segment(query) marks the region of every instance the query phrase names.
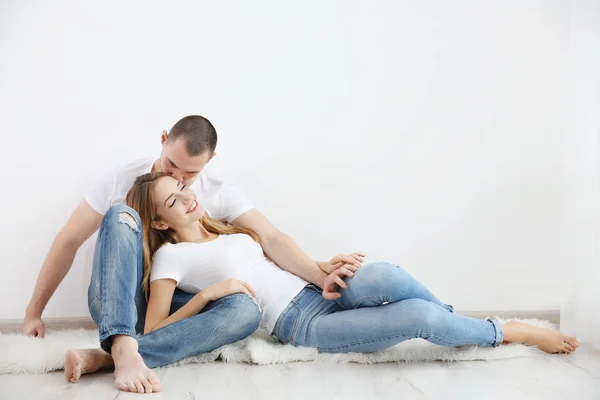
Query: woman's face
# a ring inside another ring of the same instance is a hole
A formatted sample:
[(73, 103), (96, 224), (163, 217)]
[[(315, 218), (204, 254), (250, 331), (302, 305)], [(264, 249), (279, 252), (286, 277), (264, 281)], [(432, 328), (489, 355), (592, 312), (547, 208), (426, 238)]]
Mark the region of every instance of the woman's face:
[(176, 231), (189, 225), (199, 220), (205, 214), (205, 210), (201, 204), (197, 201), (195, 193), (184, 184), (169, 176), (165, 176), (158, 179), (154, 187), (154, 206), (159, 216), (159, 221), (154, 222), (153, 225), (156, 229), (164, 229), (171, 228)]

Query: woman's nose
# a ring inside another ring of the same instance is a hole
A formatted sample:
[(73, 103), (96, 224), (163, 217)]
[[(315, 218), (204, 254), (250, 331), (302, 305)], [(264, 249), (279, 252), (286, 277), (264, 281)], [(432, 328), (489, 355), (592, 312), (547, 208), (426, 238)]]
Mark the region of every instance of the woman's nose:
[(191, 195), (185, 194), (184, 194), (182, 198), (182, 202), (187, 205), (188, 204), (190, 204), (192, 202), (193, 198)]

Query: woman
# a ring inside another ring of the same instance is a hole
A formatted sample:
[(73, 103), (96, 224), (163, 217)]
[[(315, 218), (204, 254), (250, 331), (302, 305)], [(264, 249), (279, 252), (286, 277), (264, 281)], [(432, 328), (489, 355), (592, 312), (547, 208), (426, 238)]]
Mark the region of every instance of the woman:
[[(363, 260), (359, 253), (344, 257), (344, 263), (335, 257), (328, 265), (329, 274), (322, 287), (340, 286), (336, 300), (324, 300), (321, 289), (280, 268), (264, 255), (256, 233), (246, 229), (226, 225), (209, 217), (193, 192), (180, 182), (164, 174), (156, 173), (139, 176), (127, 196), (127, 204), (138, 212), (142, 221), (144, 244), (144, 288), (149, 298), (144, 332), (147, 333), (198, 313), (211, 301), (235, 293), (245, 293), (255, 299), (262, 311), (262, 326), (276, 339), (285, 344), (314, 347), (321, 352), (371, 352), (385, 349), (408, 339), (422, 338), (439, 345), (450, 346), (468, 345), (493, 346), (515, 342), (536, 346), (549, 353), (570, 353), (578, 347), (576, 339), (555, 330), (541, 328), (513, 321), (502, 324), (493, 319), (481, 320), (455, 314), (453, 308), (441, 302), (427, 289), (399, 267), (384, 262), (361, 266), (356, 263)], [(185, 305), (170, 316), (169, 309), (175, 288), (197, 294)]]

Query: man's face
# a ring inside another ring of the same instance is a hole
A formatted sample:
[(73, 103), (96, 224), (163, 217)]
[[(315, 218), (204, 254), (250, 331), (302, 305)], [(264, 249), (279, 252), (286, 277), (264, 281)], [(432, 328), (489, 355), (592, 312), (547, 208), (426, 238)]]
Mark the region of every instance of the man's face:
[(193, 184), (199, 174), (214, 155), (207, 151), (196, 156), (190, 156), (187, 151), (185, 144), (184, 139), (178, 139), (174, 141), (166, 141), (166, 135), (163, 135), (163, 148), (160, 159), (161, 171), (188, 185)]

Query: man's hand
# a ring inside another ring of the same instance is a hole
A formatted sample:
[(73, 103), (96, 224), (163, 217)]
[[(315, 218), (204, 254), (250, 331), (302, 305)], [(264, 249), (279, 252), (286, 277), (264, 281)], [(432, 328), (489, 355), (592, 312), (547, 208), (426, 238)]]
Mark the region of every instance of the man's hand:
[(343, 266), (352, 271), (355, 272), (360, 268), (361, 264), (364, 260), (365, 254), (356, 252), (351, 254), (339, 254), (333, 257), (331, 260), (323, 262), (317, 262), (317, 264), (321, 270), (328, 274), (329, 274)]
[(77, 251), (81, 245), (100, 227), (103, 215), (97, 212), (88, 204), (86, 200), (82, 200), (78, 206), (73, 212), (67, 223), (56, 236), (40, 270), (33, 293), (25, 314), (25, 319), (22, 331), (25, 335), (40, 337), (45, 337), (45, 325), (41, 318), (44, 309), (51, 297), (70, 269)]
[(338, 291), (340, 287), (347, 288), (347, 284), (343, 281), (342, 277), (346, 276), (350, 278), (354, 277), (354, 273), (345, 267), (340, 267), (328, 275), (323, 284), (323, 298), (329, 300), (333, 300), (337, 299), (341, 297), (341, 295)]
[(24, 335), (42, 338), (46, 337), (45, 336), (45, 325), (41, 317), (32, 317), (26, 316), (24, 322), (23, 326), (22, 331)]

